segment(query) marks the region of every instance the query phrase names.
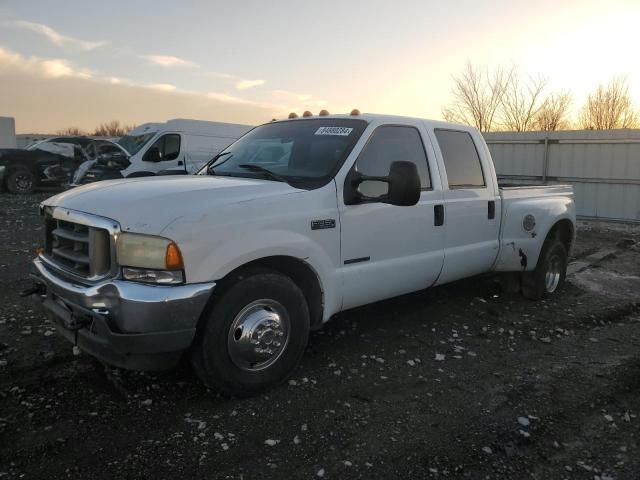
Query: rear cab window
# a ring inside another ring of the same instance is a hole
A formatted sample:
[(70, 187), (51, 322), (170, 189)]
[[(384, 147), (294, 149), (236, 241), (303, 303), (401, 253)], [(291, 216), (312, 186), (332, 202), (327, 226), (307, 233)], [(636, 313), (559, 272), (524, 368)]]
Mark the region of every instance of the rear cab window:
[(445, 168), (450, 189), (479, 188), (486, 188), (486, 181), (481, 161), (476, 147), (470, 132), (445, 129), (435, 129), (434, 131), (442, 155)]

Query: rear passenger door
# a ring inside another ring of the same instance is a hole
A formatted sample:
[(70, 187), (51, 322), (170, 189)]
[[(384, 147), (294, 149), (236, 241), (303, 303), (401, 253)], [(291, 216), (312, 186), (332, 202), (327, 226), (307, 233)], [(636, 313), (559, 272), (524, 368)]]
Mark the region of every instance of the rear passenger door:
[(442, 272), (437, 283), (440, 284), (489, 271), (498, 255), (500, 218), (499, 213), (499, 195), (493, 177), (493, 171), (479, 141), (475, 139), (470, 131), (443, 129), (434, 129), (440, 164), (444, 169), (443, 175), (445, 216), (445, 258)]

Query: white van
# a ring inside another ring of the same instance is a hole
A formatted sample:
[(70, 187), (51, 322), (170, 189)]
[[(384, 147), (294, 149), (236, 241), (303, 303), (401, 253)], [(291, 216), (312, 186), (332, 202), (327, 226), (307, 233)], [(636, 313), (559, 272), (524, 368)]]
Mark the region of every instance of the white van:
[(188, 174), (197, 172), (209, 160), (252, 128), (246, 125), (183, 119), (173, 119), (163, 123), (144, 123), (116, 141), (121, 151), (103, 155), (86, 162), (79, 166), (73, 177), (72, 187), (100, 180), (149, 176), (161, 174)]

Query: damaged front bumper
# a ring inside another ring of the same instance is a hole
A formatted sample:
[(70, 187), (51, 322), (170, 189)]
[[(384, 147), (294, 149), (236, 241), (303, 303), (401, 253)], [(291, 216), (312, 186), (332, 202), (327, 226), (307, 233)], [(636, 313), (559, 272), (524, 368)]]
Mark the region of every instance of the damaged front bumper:
[(206, 283), (172, 286), (156, 286), (113, 279), (91, 285), (81, 285), (76, 282), (62, 279), (51, 272), (39, 257), (33, 261), (32, 278), (38, 283), (31, 296), (35, 298), (50, 312), (60, 333), (84, 351), (107, 363), (117, 367), (140, 370), (155, 370), (169, 368), (177, 364), (182, 354), (193, 342), (197, 323), (216, 283)]

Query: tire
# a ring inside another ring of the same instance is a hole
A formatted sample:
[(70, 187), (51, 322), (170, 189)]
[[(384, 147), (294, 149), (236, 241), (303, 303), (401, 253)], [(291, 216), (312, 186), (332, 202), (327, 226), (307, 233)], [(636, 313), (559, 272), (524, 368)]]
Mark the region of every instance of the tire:
[[(200, 379), (208, 386), (226, 396), (237, 397), (251, 396), (283, 382), (293, 373), (302, 358), (308, 341), (310, 326), (310, 316), (308, 306), (302, 292), (290, 278), (272, 271), (261, 271), (251, 275), (240, 278), (226, 290), (214, 303), (207, 314), (195, 342), (191, 357), (193, 368)], [(256, 345), (250, 341), (263, 337), (265, 341), (262, 345)]]
[(560, 240), (553, 238), (545, 241), (536, 266), (534, 270), (530, 272), (524, 272), (522, 276), (522, 294), (527, 298), (534, 300), (539, 300), (556, 292), (563, 284), (565, 280), (568, 261), (568, 255), (564, 245)]
[(23, 169), (18, 169), (9, 173), (6, 180), (6, 186), (8, 191), (13, 194), (29, 194), (33, 192), (34, 188), (34, 176), (29, 170)]

